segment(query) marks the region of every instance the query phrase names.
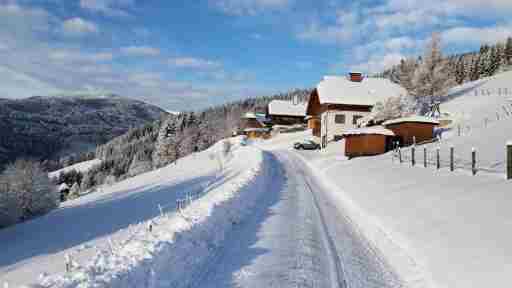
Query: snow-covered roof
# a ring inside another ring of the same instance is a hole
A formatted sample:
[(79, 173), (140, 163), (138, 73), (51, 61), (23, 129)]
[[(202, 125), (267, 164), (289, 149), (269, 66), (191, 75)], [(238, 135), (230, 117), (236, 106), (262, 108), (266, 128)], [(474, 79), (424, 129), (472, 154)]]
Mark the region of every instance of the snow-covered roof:
[(394, 132), (381, 126), (372, 126), (370, 127), (358, 128), (346, 130), (346, 131), (342, 134), (346, 136), (351, 135), (376, 135), (395, 136)]
[(268, 128), (246, 128), (242, 131), (247, 132), (267, 132), (271, 130)]
[(294, 104), (294, 103), (290, 101), (278, 100), (274, 100), (269, 103), (268, 107), (270, 116), (271, 115), (275, 115), (296, 116), (300, 116), (305, 117), (306, 115), (306, 111), (307, 103), (300, 103)]
[(407, 122), (424, 123), (439, 125), (439, 121), (430, 117), (420, 116), (408, 116), (410, 117), (405, 117), (389, 120), (384, 122), (383, 125), (389, 125), (403, 123)]
[(387, 79), (381, 78), (366, 78), (360, 82), (356, 82), (350, 81), (347, 77), (337, 76), (325, 76), (323, 80), (317, 85), (317, 90), (319, 97), (320, 104), (334, 104), (357, 105), (372, 106), (379, 102), (383, 102), (390, 97), (397, 97), (407, 93), (405, 89), (399, 85), (394, 83)]
[(249, 112), (245, 113), (242, 117), (242, 118), (249, 119), (256, 119), (258, 118), (254, 112)]

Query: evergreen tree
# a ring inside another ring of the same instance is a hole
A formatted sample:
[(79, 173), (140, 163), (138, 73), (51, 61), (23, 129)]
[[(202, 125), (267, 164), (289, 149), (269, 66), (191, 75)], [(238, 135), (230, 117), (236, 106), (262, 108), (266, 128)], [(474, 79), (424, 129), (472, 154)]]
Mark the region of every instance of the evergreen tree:
[(471, 68), (471, 72), (470, 79), (471, 81), (475, 81), (479, 79), (481, 74), (480, 69), (481, 55), (479, 54), (474, 57), (473, 58)]
[(512, 37), (508, 37), (505, 48), (505, 50), (504, 52), (507, 65), (512, 65)]
[(490, 51), (489, 56), (489, 65), (488, 70), (486, 76), (493, 76), (498, 70), (500, 66), (500, 61), (497, 46), (493, 46)]
[(479, 67), (478, 72), (479, 70), (479, 75), (477, 79), (479, 79), (483, 77), (489, 76), (491, 68), (491, 51), (490, 47), (486, 44), (485, 44), (481, 46), (480, 51), (480, 56)]

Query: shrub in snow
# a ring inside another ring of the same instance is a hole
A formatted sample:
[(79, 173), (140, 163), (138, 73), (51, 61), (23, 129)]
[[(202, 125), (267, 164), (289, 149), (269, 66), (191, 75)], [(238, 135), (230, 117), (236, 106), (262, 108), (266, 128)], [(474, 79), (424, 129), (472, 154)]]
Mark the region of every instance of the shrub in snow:
[(80, 187), (78, 183), (74, 183), (72, 187), (70, 188), (69, 193), (67, 197), (68, 200), (70, 200), (78, 198), (80, 195)]

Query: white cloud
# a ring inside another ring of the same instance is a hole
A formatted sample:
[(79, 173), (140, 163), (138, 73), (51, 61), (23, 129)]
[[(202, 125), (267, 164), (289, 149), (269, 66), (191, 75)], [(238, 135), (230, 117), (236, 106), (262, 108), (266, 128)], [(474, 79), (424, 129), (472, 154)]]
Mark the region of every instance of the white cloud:
[(506, 40), (506, 38), (512, 36), (512, 25), (510, 26), (479, 27), (458, 27), (452, 28), (447, 30), (442, 33), (442, 38), (445, 43), (452, 44), (476, 44), (489, 43), (493, 44), (497, 42)]
[(405, 37), (400, 37), (392, 38), (388, 39), (383, 42), (383, 46), (388, 50), (395, 51), (401, 51), (401, 50), (417, 48), (419, 45), (420, 40), (409, 38), (411, 37), (403, 36)]
[(97, 25), (92, 22), (83, 19), (78, 17), (76, 17), (64, 21), (62, 24), (62, 28), (64, 32), (65, 33), (69, 35), (75, 36), (79, 36), (92, 33), (97, 33), (98, 29)]
[(178, 58), (173, 58), (169, 60), (169, 64), (176, 67), (181, 68), (203, 69), (207, 69), (216, 68), (222, 66), (220, 62), (205, 59), (192, 57), (176, 57)]
[(124, 10), (128, 7), (131, 7), (135, 5), (135, 0), (80, 0), (80, 6), (84, 9), (97, 13), (102, 13), (106, 15), (113, 16), (129, 16), (129, 13)]
[(291, 5), (291, 0), (210, 0), (216, 7), (228, 14), (235, 15), (254, 15), (262, 12), (269, 11), (276, 11), (285, 9)]
[(331, 25), (321, 25), (316, 19), (312, 22), (296, 35), (300, 39), (317, 41), (321, 43), (344, 43), (348, 41), (352, 42), (361, 35), (361, 32), (365, 30), (365, 25), (361, 20), (356, 11), (346, 12), (339, 10), (336, 17), (336, 23)]
[(123, 55), (130, 56), (156, 56), (160, 54), (160, 50), (157, 48), (146, 46), (130, 46), (126, 47), (122, 47), (120, 50)]
[(350, 66), (350, 70), (355, 71), (360, 71), (371, 74), (381, 72), (386, 69), (391, 67), (394, 65), (399, 64), (401, 60), (405, 58), (404, 55), (397, 53), (389, 53), (391, 54), (379, 55), (372, 55), (368, 60), (368, 61), (353, 65)]
[(51, 52), (49, 56), (51, 60), (70, 63), (71, 62), (77, 63), (78, 62), (100, 62), (111, 61), (113, 58), (113, 54), (108, 52), (94, 53), (84, 53), (79, 51), (65, 50), (59, 50)]

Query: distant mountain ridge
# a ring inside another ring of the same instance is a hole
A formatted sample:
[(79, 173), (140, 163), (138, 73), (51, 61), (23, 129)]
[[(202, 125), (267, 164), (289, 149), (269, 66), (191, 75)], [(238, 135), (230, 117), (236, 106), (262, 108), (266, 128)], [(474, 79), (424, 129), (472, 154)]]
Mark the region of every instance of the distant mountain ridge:
[(17, 158), (24, 157), (39, 159), (46, 159), (58, 157), (66, 154), (88, 150), (93, 150), (96, 146), (125, 133), (131, 128), (139, 127), (145, 124), (159, 119), (168, 113), (156, 106), (140, 101), (111, 94), (96, 94), (79, 93), (69, 96), (63, 95), (46, 97), (38, 96), (21, 99), (0, 99), (0, 167)]

